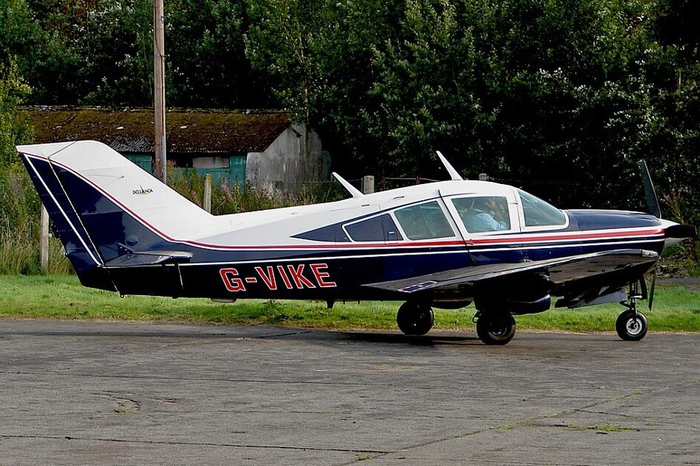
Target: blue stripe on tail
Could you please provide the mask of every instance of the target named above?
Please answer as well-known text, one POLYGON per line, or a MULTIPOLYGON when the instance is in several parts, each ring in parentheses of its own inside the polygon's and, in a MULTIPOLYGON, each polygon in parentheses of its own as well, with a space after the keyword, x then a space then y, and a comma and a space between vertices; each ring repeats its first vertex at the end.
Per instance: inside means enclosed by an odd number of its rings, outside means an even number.
POLYGON ((21 154, 22 159, 39 194, 42 202, 46 208, 53 223, 54 234, 60 239, 64 246, 66 254, 79 276, 84 271, 91 270, 102 266, 104 262, 91 240, 48 161, 21 154))

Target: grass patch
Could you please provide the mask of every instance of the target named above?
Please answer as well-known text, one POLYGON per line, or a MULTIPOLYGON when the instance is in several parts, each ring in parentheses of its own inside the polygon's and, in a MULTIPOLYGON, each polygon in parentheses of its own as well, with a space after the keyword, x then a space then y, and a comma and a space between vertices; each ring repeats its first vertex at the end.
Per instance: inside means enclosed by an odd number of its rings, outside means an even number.
POLYGON ((624 432, 639 431, 635 428, 624 427, 607 424, 597 426, 575 425, 567 425, 566 427, 570 429, 577 430, 594 430, 598 432, 607 433, 624 432))
MULTIPOLYGON (((45 276, 0 275, 0 317, 28 318, 111 320, 288 326, 295 327, 338 329, 396 329, 395 316, 400 302, 360 302, 336 303, 333 309, 327 309, 324 302, 300 301, 243 300, 233 304, 216 303, 206 299, 177 299, 143 296, 128 296, 121 298, 115 293, 81 287, 76 276, 55 275, 45 276)), ((515 317, 519 330, 589 332, 614 330, 615 320, 622 310, 621 306, 612 304, 575 310, 555 309, 539 314, 515 317)), ((700 295, 695 291, 679 286, 658 286, 653 311, 646 313, 652 331, 700 332, 700 295)), ((475 311, 472 305, 462 310, 435 310, 435 330, 472 330, 474 326, 471 321, 475 311)))
MULTIPOLYGON (((697 290, 675 285, 663 285, 657 284, 654 300, 653 310, 649 311, 646 302, 640 302, 639 309, 646 315, 650 330, 655 331, 684 332, 700 332, 700 294, 697 290)), ((609 331, 614 330, 615 321, 623 309, 620 305, 613 303, 597 306, 586 307, 574 310, 568 309, 554 309, 540 314, 517 316, 516 321, 519 330, 525 329, 542 330, 559 330, 577 332, 586 332, 609 331)))
POLYGON ((529 425, 534 423, 534 419, 524 419, 513 423, 507 424, 497 427, 496 430, 503 431, 510 430, 519 427, 529 425))

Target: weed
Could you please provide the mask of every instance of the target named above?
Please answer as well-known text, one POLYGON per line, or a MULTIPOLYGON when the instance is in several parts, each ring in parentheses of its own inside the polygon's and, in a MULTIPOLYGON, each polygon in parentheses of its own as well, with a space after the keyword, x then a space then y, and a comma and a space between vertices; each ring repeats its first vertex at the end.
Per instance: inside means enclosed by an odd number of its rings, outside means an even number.
POLYGON ((617 426, 608 424, 595 426, 579 425, 567 425, 566 427, 570 429, 577 430, 594 430, 598 432, 611 433, 619 432, 623 432, 638 431, 638 429, 634 428, 617 426))
POLYGON ((495 430, 500 430, 502 431, 514 429, 514 428, 529 425, 534 423, 534 419, 524 419, 514 423, 503 425, 504 426, 500 426, 495 430))

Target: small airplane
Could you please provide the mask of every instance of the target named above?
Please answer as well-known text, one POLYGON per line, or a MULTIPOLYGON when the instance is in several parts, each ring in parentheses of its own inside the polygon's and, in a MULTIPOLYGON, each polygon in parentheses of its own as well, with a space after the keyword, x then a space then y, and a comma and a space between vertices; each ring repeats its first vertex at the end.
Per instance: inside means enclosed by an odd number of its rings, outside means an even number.
POLYGON ((642 169, 650 213, 607 210, 561 210, 518 188, 492 182, 464 180, 439 151, 438 155, 452 179, 364 195, 344 179, 333 173, 352 197, 336 202, 217 216, 209 214, 107 146, 94 140, 20 146, 16 147, 51 217, 54 231, 84 286, 130 294, 207 298, 230 302, 243 298, 324 300, 330 308, 337 300, 402 300, 397 316, 398 329, 409 335, 423 335, 433 327, 433 308, 460 308, 474 302, 477 335, 485 344, 504 345, 515 336, 515 315, 547 311, 557 296, 556 305, 572 308, 617 301, 627 308, 617 319, 616 331, 623 340, 641 340, 648 330, 646 318, 637 308, 637 300, 651 298, 643 275, 655 265, 664 246, 696 234, 695 227, 660 219, 660 208, 645 164, 642 169))

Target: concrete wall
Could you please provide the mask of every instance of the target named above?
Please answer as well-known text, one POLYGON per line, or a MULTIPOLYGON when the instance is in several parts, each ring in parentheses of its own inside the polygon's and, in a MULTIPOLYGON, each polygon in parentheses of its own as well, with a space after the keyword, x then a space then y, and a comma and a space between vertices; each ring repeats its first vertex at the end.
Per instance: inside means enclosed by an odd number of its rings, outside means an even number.
POLYGON ((328 180, 330 167, 330 157, 328 153, 322 150, 321 140, 315 132, 311 131, 309 135, 310 149, 310 156, 307 164, 304 147, 304 135, 305 127, 301 125, 292 125, 285 130, 265 151, 248 153, 246 163, 246 181, 259 188, 274 192, 286 191, 293 195, 300 189, 304 182, 312 180, 328 180))

